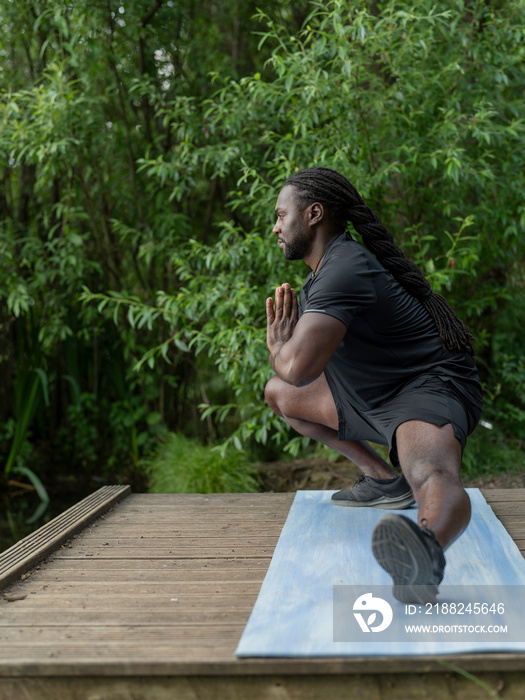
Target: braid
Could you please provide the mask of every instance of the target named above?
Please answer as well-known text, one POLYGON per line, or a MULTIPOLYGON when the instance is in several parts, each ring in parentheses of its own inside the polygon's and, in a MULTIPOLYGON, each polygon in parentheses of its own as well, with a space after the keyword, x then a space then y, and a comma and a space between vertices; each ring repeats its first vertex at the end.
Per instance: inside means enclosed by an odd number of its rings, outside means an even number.
POLYGON ((355 187, 343 176, 331 169, 320 167, 313 167, 296 173, 286 181, 284 185, 292 185, 299 190, 299 198, 305 202, 317 201, 328 207, 330 219, 335 228, 343 233, 349 220, 361 236, 364 244, 410 295, 418 299, 431 316, 435 323, 444 347, 450 350, 458 350, 473 355, 472 336, 463 322, 459 319, 445 300, 440 295, 433 293, 430 285, 416 264, 406 258, 403 252, 395 245, 393 235, 382 223, 380 217, 365 204, 364 200, 355 187))

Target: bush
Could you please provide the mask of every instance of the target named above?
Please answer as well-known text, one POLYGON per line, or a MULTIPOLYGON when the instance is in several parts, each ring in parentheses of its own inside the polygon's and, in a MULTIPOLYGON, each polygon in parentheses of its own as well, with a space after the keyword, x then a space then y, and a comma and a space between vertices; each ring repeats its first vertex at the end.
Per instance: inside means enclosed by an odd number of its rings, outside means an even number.
POLYGON ((487 429, 488 421, 480 425, 469 438, 463 457, 461 473, 463 478, 470 479, 505 474, 519 474, 523 469, 524 443, 519 437, 511 439, 496 426, 487 429))
POLYGON ((210 447, 204 446, 177 433, 170 433, 154 457, 144 465, 150 477, 149 492, 154 493, 225 493, 258 492, 258 474, 251 466, 245 454, 236 450, 226 451, 224 454, 210 447))

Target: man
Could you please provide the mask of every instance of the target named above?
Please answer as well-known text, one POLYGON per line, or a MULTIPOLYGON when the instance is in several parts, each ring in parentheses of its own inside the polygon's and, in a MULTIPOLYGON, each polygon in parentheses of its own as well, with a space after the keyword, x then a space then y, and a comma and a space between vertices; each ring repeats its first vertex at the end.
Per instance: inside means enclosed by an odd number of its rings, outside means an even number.
POLYGON ((444 550, 462 533, 470 519, 470 503, 459 476, 463 447, 480 418, 482 399, 469 333, 442 298, 435 294, 415 264, 408 261, 393 242, 393 237, 347 179, 333 170, 317 167, 298 172, 287 180, 277 199, 275 233, 286 260, 303 260, 312 269, 303 286, 298 303, 296 292, 286 283, 276 289, 275 300, 267 298, 267 339, 274 376, 265 387, 269 406, 300 434, 320 441, 352 460, 364 473, 355 486, 333 495, 334 504, 400 509, 417 502, 419 525, 404 516, 389 514, 378 523, 372 535, 372 550, 378 562, 392 576, 394 596, 405 602, 426 602, 434 599, 445 568, 444 550), (401 477, 365 441, 389 445, 392 464, 403 469, 401 477), (349 221, 360 234, 366 249, 345 232, 349 221))

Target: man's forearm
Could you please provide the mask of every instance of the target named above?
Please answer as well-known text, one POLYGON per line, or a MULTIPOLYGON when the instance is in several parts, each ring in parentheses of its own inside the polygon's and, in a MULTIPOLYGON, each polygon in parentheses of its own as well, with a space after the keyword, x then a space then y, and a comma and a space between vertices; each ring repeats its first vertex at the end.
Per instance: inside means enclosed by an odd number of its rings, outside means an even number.
POLYGON ((287 383, 297 387, 305 386, 315 380, 318 376, 310 376, 306 367, 301 368, 294 355, 287 352, 287 343, 285 343, 271 350, 269 356, 269 362, 273 370, 281 379, 287 383))

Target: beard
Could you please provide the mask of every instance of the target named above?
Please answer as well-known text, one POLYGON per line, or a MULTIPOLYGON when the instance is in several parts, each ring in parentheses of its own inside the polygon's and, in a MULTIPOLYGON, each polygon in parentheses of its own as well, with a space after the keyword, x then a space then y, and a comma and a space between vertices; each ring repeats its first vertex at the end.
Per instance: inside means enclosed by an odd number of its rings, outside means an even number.
POLYGON ((286 242, 282 238, 277 239, 284 244, 283 255, 286 260, 303 260, 306 255, 310 252, 311 242, 307 237, 297 232, 290 242, 286 242))

